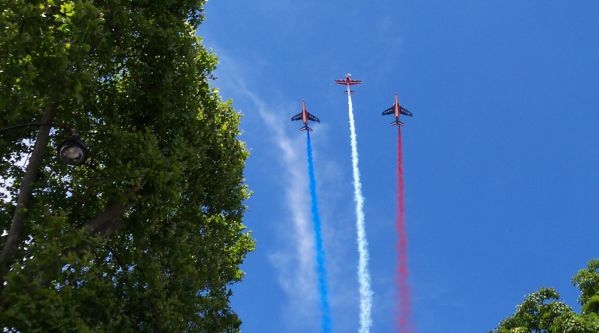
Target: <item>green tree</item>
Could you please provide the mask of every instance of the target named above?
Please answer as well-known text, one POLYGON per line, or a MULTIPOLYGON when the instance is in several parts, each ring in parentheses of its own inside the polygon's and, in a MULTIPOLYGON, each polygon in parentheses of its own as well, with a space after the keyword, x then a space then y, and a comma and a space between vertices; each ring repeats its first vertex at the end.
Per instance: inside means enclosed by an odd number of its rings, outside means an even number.
POLYGON ((559 300, 560 296, 555 290, 548 288, 542 288, 538 291, 527 296, 522 304, 518 305, 515 313, 501 322, 499 326, 492 332, 501 333, 575 333, 594 333, 599 332, 599 259, 594 259, 589 262, 586 268, 581 270, 573 277, 572 282, 580 291, 579 303, 582 307, 582 313, 576 313, 567 305, 559 300))
POLYGON ((209 83, 217 61, 196 36, 196 27, 203 21, 203 0, 71 0, 0 0, 0 129, 20 124, 38 124, 0 132, 0 169, 3 187, 9 192, 0 201, 0 330, 27 332, 237 332, 241 322, 230 307, 230 285, 244 276, 239 266, 255 243, 242 224, 243 202, 249 195, 242 176, 247 152, 239 136, 239 116, 209 83), (91 149, 87 166, 73 167, 60 162, 54 150, 60 142, 70 136, 69 128, 75 129, 91 149), (29 156, 26 168, 15 161, 29 156))

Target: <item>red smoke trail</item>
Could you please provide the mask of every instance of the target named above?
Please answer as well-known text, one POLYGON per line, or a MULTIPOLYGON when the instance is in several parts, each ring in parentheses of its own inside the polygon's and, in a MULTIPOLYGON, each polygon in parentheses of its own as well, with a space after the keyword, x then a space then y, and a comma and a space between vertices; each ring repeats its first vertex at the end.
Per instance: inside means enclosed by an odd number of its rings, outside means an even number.
POLYGON ((398 235, 397 250, 399 257, 397 271, 397 282, 399 294, 398 315, 398 331, 401 333, 408 333, 412 332, 411 321, 411 293, 408 281, 409 271, 408 271, 407 238, 404 213, 405 213, 404 194, 403 163, 402 152, 401 127, 398 126, 397 164, 397 206, 396 227, 398 235))

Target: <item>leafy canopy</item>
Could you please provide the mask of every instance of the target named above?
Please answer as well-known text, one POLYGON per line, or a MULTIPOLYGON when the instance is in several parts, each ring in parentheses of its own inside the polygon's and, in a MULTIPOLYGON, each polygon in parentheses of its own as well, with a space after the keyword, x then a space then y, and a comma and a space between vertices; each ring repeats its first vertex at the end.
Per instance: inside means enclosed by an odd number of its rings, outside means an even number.
POLYGON ((580 291, 579 302, 582 306, 582 313, 578 314, 567 305, 559 300, 560 296, 555 290, 548 288, 542 288, 538 291, 527 296, 522 304, 518 306, 514 314, 501 322, 499 326, 492 332, 499 333, 593 333, 599 332, 599 259, 594 259, 589 262, 586 268, 581 270, 573 277, 572 282, 580 291))
MULTIPOLYGON (((254 244, 241 222, 249 192, 244 184, 243 169, 248 152, 239 140, 239 115, 208 84, 217 61, 196 36, 196 27, 202 22, 204 1, 192 0, 71 0, 0 0, 0 128, 26 123, 39 123, 46 109, 53 109, 51 137, 34 184, 24 225, 0 293, 0 325, 7 331, 36 332, 133 332, 144 331, 237 332, 241 322, 229 306, 230 284, 243 278, 239 266, 254 244), (87 167, 71 167, 59 162, 54 149, 71 134, 65 128, 75 129, 92 153, 87 167)), ((31 126, 0 133, 0 170, 5 193, 0 193, 0 245, 5 245, 25 169, 21 160, 29 154, 40 127, 31 126)))

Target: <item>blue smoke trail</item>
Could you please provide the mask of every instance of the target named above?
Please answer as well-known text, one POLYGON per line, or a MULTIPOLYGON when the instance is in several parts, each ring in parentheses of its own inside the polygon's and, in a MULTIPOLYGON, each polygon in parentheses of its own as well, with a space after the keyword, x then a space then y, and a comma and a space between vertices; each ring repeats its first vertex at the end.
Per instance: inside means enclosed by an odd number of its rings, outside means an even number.
POLYGON ((319 285, 322 316, 322 332, 329 333, 331 324, 329 304, 328 301, 328 294, 324 253, 324 251, 321 230, 321 226, 316 189, 316 180, 314 171, 311 140, 309 131, 307 131, 307 150, 311 201, 311 208, 316 246, 316 259, 319 285))

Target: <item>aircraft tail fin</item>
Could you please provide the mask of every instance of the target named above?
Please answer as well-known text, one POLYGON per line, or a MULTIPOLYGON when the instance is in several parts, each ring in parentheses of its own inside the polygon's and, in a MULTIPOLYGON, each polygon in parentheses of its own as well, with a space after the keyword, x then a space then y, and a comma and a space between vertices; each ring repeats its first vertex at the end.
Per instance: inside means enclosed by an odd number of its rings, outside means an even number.
POLYGON ((313 132, 313 129, 311 128, 306 125, 305 126, 300 128, 301 131, 306 131, 313 132))
POLYGON ((389 124, 392 126, 403 126, 404 124, 398 119, 397 119, 389 124))
POLYGON ((345 91, 343 92, 347 94, 354 94, 357 92, 353 91, 349 91, 350 92, 348 93, 348 91, 345 91))

